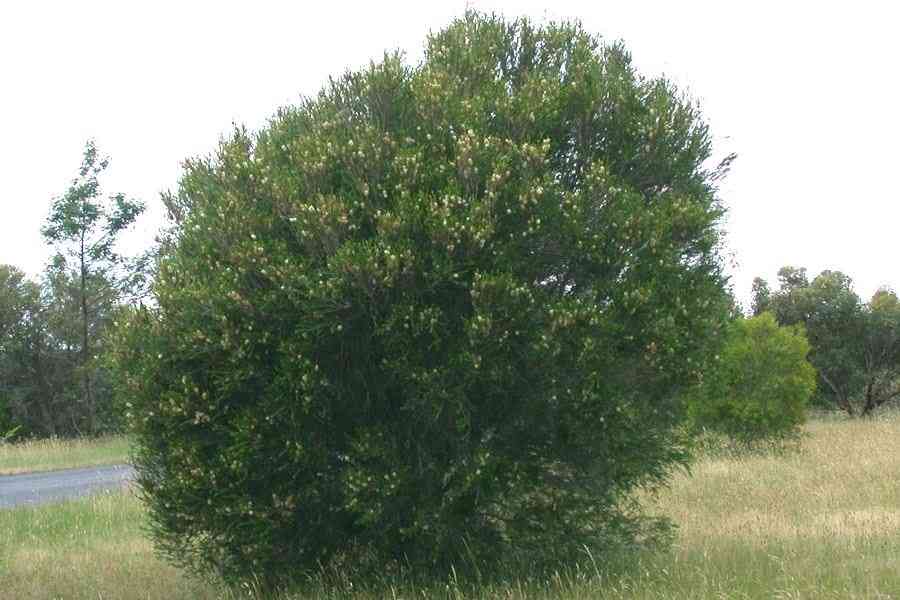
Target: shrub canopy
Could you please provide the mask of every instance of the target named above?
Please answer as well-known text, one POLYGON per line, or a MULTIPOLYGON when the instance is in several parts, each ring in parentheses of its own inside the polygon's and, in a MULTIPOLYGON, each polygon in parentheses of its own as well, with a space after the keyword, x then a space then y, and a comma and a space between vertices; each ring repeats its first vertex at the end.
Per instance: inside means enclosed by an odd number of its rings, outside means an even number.
POLYGON ((623 504, 635 487, 662 483, 670 466, 685 456, 675 434, 679 390, 697 374, 728 309, 718 256, 720 207, 714 181, 725 169, 707 170, 711 139, 696 107, 665 80, 640 78, 621 44, 605 45, 572 24, 536 26, 471 13, 429 38, 423 62, 409 67, 398 54, 334 80, 316 97, 279 111, 258 134, 237 129, 210 158, 188 160, 178 193, 167 200, 174 224, 160 259, 155 302, 122 323, 115 360, 138 441, 136 467, 160 547, 182 563, 234 577, 296 577, 324 562, 363 555, 430 565, 500 556, 502 549, 541 558, 601 546, 636 529, 623 504))
POLYGON ((724 433, 736 439, 748 442, 769 438, 782 438, 796 433, 806 417, 806 407, 816 388, 816 371, 806 358, 811 350, 802 325, 780 327, 771 312, 765 312, 755 317, 735 320, 729 328, 725 344, 718 359, 704 373, 702 383, 691 396, 689 412, 695 425, 724 433))

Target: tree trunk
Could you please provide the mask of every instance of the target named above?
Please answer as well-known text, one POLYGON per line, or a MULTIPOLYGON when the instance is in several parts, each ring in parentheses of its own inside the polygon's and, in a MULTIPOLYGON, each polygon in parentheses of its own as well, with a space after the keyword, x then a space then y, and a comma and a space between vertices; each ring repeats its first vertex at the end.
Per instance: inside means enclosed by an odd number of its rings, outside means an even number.
POLYGON ((87 302, 87 269, 85 257, 85 232, 82 228, 80 244, 80 293, 82 325, 82 343, 81 364, 83 393, 82 398, 82 403, 87 411, 89 433, 92 435, 96 434, 96 413, 92 397, 90 376, 88 365, 90 359, 89 336, 89 326, 87 302))
POLYGON ((863 409, 861 412, 861 416, 865 416, 869 415, 876 405, 875 400, 873 393, 873 383, 870 379, 866 386, 865 401, 863 409))
POLYGON ((865 407, 860 416, 865 416, 869 414, 875 409, 887 403, 900 395, 900 389, 892 393, 889 392, 880 394, 875 393, 872 389, 877 389, 873 382, 870 382, 867 387, 865 407))
POLYGON ((820 375, 822 379, 826 383, 836 396, 838 406, 850 416, 855 416, 855 411, 852 404, 849 399, 825 374, 820 371, 820 375))

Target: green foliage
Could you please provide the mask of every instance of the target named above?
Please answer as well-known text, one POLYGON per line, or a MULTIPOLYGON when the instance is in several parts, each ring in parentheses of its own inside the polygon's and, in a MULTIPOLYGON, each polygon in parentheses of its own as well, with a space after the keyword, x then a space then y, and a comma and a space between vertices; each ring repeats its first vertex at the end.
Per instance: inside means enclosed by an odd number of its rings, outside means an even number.
POLYGON ((40 288, 28 279, 22 271, 10 265, 0 265, 0 434, 14 431, 20 434, 30 432, 34 425, 33 413, 46 407, 41 403, 39 380, 35 379, 35 346, 40 345, 41 307, 40 288))
POLYGON ((56 253, 47 273, 46 285, 54 300, 48 318, 57 337, 54 342, 64 345, 75 362, 73 387, 81 388, 77 395, 72 395, 72 401, 81 404, 79 413, 84 416, 84 423, 74 425, 78 433, 97 434, 108 428, 112 408, 109 402, 111 396, 96 358, 102 351, 102 337, 108 321, 118 302, 128 297, 141 281, 140 261, 132 261, 116 252, 116 243, 121 233, 128 229, 144 210, 143 204, 118 194, 103 199, 99 179, 110 161, 100 156, 94 143, 88 140, 78 175, 65 194, 55 199, 42 233, 46 241, 54 246, 56 253))
POLYGON ((900 300, 892 289, 882 288, 875 293, 862 312, 864 355, 864 370, 866 374, 866 381, 863 394, 863 413, 870 412, 876 407, 897 400, 900 396, 900 300))
POLYGON ((69 436, 101 433, 115 429, 121 424, 111 403, 112 395, 103 368, 96 358, 102 354, 104 333, 120 302, 132 296, 140 286, 143 270, 115 251, 116 237, 130 225, 143 209, 142 205, 117 195, 105 200, 100 197, 99 177, 109 162, 98 156, 95 146, 89 142, 78 175, 67 192, 55 201, 42 233, 55 248, 56 253, 40 284, 30 281, 15 267, 0 265, 0 433, 12 428, 21 436, 69 436))
POLYGON ((770 308, 771 293, 766 281, 761 278, 757 277, 753 279, 751 291, 752 299, 751 309, 753 316, 757 316, 771 309, 770 308))
POLYGON ((780 327, 771 313, 763 313, 757 317, 736 320, 730 325, 723 349, 711 368, 704 373, 702 383, 690 396, 688 409, 691 421, 695 426, 721 432, 741 441, 750 442, 770 438, 783 438, 796 433, 799 426, 804 422, 807 403, 815 390, 816 372, 806 358, 810 348, 802 327, 780 327))
POLYGON ((28 280, 23 273, 14 267, 3 265, 0 269, 0 310, 2 321, 0 328, 0 430, 15 428, 19 436, 73 436, 86 430, 88 417, 79 401, 78 380, 77 311, 69 310, 70 305, 59 294, 49 278, 43 288, 36 283, 28 280))
POLYGON ((805 325, 811 348, 810 361, 817 369, 821 383, 818 387, 820 402, 832 407, 837 407, 851 415, 865 415, 900 396, 900 311, 895 292, 885 289, 879 290, 869 303, 864 303, 853 290, 851 277, 837 271, 824 271, 811 281, 807 280, 805 269, 786 267, 779 272, 781 287, 771 298, 771 306, 779 323, 786 325, 801 323, 805 325))
POLYGON ((424 62, 411 68, 396 55, 334 81, 315 98, 280 111, 258 135, 237 129, 212 158, 188 160, 178 193, 165 199, 174 222, 162 248, 154 304, 134 311, 118 328, 114 361, 137 439, 136 468, 159 547, 178 563, 234 579, 256 576, 268 582, 300 577, 324 563, 370 558, 439 567, 519 556, 540 562, 603 548, 643 531, 626 501, 635 488, 663 483, 671 466, 686 457, 676 427, 683 415, 678 391, 693 380, 719 334, 728 309, 718 252, 721 209, 715 183, 727 167, 706 171, 711 139, 696 107, 666 81, 638 77, 621 45, 603 45, 574 25, 535 26, 471 14, 429 38, 424 62))

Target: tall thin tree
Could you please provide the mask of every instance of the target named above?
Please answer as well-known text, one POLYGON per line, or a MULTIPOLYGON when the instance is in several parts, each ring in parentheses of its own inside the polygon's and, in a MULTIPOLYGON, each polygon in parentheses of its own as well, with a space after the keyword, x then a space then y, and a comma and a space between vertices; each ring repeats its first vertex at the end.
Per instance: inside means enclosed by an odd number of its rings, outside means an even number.
POLYGON ((42 230, 43 238, 56 249, 51 269, 70 281, 70 299, 78 308, 80 338, 79 343, 80 401, 84 404, 90 434, 98 431, 96 404, 92 387, 93 377, 91 362, 96 340, 101 328, 100 317, 131 288, 134 273, 129 260, 116 251, 115 246, 120 234, 131 226, 144 209, 143 203, 126 197, 121 193, 102 197, 99 178, 109 165, 109 159, 100 155, 94 142, 87 141, 82 163, 77 176, 64 194, 54 200, 49 216, 42 230))

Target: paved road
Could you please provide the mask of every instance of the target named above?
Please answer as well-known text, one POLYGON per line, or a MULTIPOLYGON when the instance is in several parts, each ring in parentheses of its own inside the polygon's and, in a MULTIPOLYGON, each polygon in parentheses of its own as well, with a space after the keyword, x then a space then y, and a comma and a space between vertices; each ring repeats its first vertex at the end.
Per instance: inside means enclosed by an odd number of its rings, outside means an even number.
POLYGON ((32 505, 80 497, 105 490, 118 489, 133 477, 134 471, 130 465, 112 465, 108 466, 0 476, 0 509, 23 505, 32 505))

